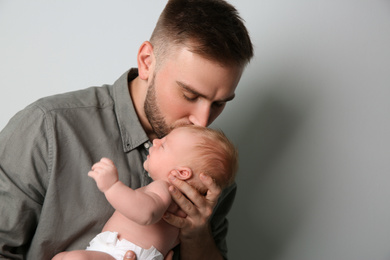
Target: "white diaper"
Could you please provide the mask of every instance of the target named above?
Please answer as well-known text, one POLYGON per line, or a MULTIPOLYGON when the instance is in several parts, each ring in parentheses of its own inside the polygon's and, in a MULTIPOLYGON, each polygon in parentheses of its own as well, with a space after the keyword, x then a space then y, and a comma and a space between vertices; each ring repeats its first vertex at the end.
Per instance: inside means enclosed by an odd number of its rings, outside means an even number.
POLYGON ((163 256, 156 248, 152 246, 152 247, 148 249, 144 249, 124 239, 118 240, 118 232, 113 232, 107 231, 97 235, 90 243, 86 250, 95 251, 105 252, 113 257, 117 260, 123 260, 125 254, 129 249, 135 252, 137 256, 137 260, 163 260, 163 256))

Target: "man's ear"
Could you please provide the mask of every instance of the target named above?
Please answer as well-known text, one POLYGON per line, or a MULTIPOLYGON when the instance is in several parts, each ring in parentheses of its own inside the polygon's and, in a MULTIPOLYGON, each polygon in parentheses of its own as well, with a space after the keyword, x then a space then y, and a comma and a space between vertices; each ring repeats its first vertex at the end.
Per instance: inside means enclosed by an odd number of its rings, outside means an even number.
POLYGON ((177 178, 184 181, 190 179, 192 177, 193 173, 191 169, 192 168, 186 167, 178 167, 176 170, 176 178, 177 178))
POLYGON ((148 78, 152 75, 153 71, 154 63, 155 59, 152 44, 148 41, 144 41, 146 42, 143 42, 139 49, 137 57, 137 61, 138 67, 139 77, 143 80, 148 80, 148 78))

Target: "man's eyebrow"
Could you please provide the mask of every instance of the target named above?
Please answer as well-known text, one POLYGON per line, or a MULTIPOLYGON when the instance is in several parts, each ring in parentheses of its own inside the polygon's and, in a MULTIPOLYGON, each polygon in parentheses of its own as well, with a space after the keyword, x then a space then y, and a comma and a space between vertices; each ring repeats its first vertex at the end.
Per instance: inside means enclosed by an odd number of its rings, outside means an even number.
POLYGON ((186 84, 182 82, 178 81, 175 82, 182 88, 188 92, 192 93, 192 94, 206 98, 207 98, 206 96, 193 89, 193 88, 186 84))
MULTIPOLYGON (((193 94, 207 99, 207 96, 198 92, 188 85, 182 82, 178 81, 175 82, 180 86, 180 87, 189 92, 193 94)), ((216 102, 227 102, 233 100, 235 96, 234 92, 233 95, 232 95, 225 99, 213 101, 216 102)))
POLYGON ((235 97, 235 93, 232 94, 232 95, 225 99, 218 101, 216 102, 227 102, 233 100, 235 97))

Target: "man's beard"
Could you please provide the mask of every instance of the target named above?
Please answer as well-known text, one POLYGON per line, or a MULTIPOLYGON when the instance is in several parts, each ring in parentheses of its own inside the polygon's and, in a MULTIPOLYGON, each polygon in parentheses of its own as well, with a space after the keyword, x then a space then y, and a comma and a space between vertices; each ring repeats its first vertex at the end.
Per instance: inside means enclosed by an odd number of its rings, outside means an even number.
POLYGON ((153 78, 151 83, 148 89, 144 105, 144 110, 147 118, 152 128, 152 129, 157 136, 158 138, 162 138, 166 135, 172 130, 166 123, 165 119, 162 114, 156 103, 155 77, 153 74, 153 78))

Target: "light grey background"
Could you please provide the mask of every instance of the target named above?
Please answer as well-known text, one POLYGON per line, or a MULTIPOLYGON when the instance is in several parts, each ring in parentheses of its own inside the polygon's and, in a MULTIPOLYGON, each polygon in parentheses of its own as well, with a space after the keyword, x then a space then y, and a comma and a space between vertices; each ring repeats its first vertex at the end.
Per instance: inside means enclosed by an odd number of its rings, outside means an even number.
MULTIPOLYGON (((255 46, 256 56, 247 69, 237 91, 237 97, 212 126, 222 128, 240 149, 240 171, 237 179, 239 188, 236 202, 230 216, 231 227, 228 239, 231 259, 298 260, 380 260, 390 259, 390 88, 390 2, 386 0, 291 0, 231 0, 245 18, 255 46)), ((148 39, 165 1, 154 0, 142 1, 91 1, 0 0, 0 109, 0 128, 4 127, 12 115, 40 97, 113 82, 127 69, 136 65, 135 57, 141 42, 148 39)))

